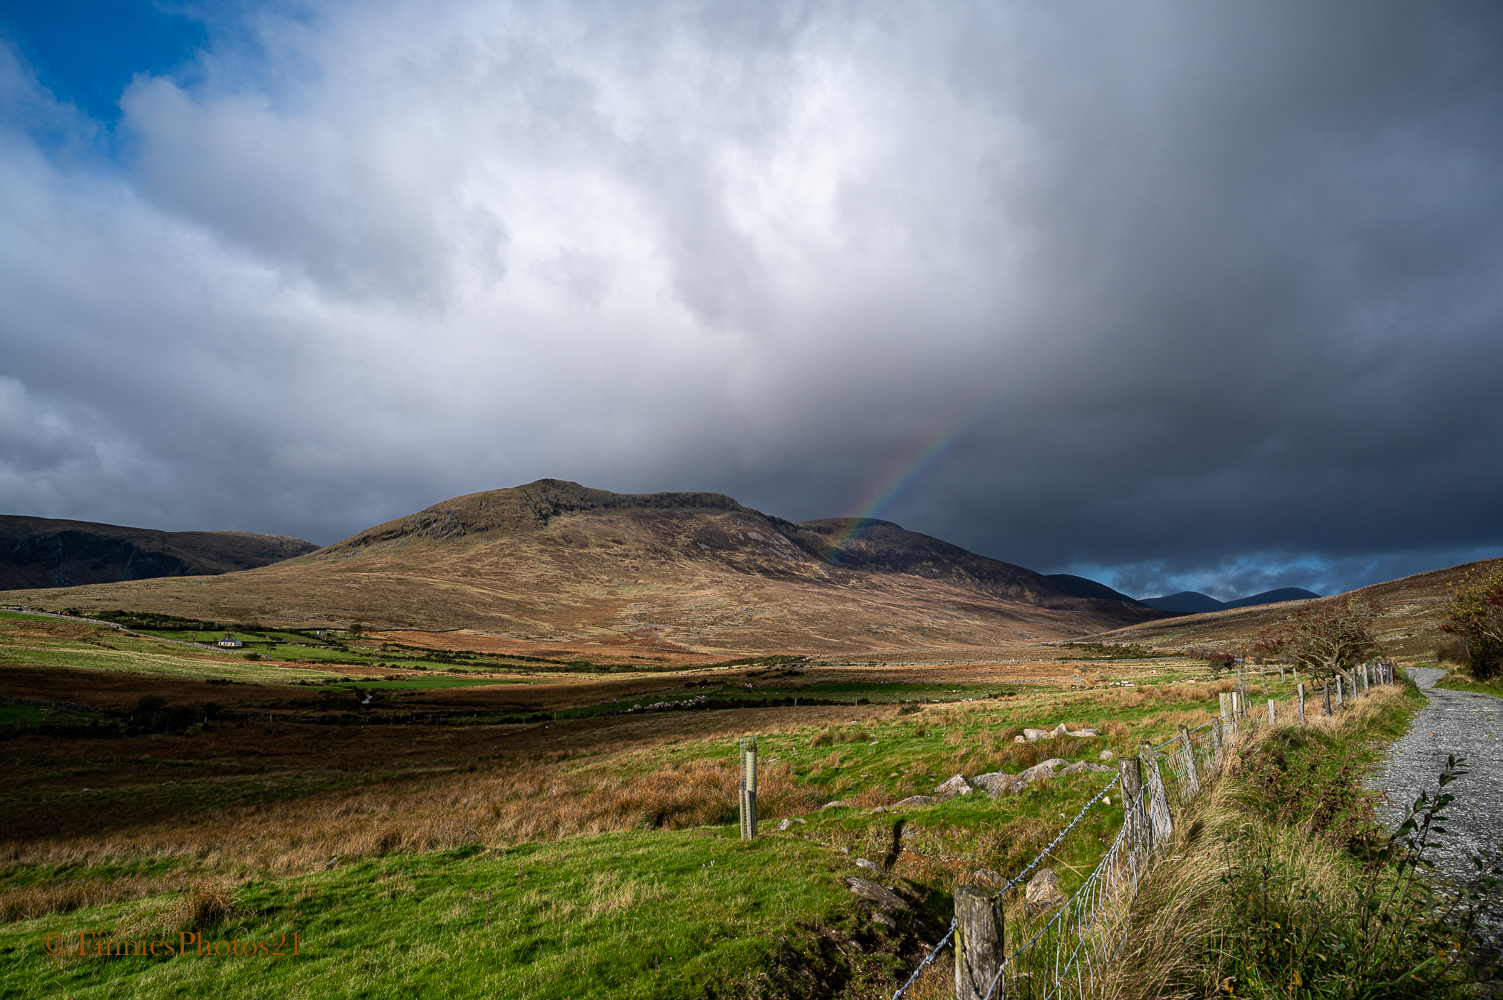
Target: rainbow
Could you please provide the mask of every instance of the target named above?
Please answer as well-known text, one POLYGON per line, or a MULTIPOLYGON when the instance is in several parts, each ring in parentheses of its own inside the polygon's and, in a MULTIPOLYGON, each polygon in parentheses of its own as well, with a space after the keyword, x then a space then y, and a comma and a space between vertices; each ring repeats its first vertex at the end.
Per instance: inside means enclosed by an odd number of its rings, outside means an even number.
POLYGON ((970 415, 941 428, 908 453, 905 459, 890 466, 888 470, 867 493, 857 508, 859 512, 839 534, 825 556, 826 565, 838 564, 840 555, 845 549, 873 526, 872 521, 880 519, 881 515, 901 494, 949 453, 957 443, 990 417, 1003 401, 1003 397, 998 396, 980 407, 970 415))

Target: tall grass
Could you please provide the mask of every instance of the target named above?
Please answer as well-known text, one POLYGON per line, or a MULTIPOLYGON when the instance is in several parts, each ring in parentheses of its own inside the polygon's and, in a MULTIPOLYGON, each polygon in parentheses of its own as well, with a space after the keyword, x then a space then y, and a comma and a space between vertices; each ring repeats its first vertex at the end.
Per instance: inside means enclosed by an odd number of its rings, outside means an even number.
POLYGON ((1224 772, 1182 819, 1167 857, 1144 883, 1129 909, 1129 949, 1114 968, 1107 996, 1127 1000, 1229 996, 1292 998, 1469 997, 1469 926, 1465 908, 1447 904, 1419 874, 1417 846, 1448 799, 1431 799, 1401 839, 1393 840, 1375 822, 1373 795, 1362 791, 1360 781, 1374 737, 1390 737, 1401 729, 1410 693, 1389 688, 1361 701, 1344 720, 1305 726, 1259 727, 1239 737, 1224 772))

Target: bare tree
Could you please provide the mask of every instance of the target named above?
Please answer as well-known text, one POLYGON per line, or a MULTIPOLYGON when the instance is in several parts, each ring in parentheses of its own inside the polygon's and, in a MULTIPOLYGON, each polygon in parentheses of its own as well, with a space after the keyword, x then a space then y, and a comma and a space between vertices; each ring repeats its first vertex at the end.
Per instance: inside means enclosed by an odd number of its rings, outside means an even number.
POLYGON ((1349 684, 1355 681, 1354 668, 1379 648, 1372 626, 1383 613, 1383 607, 1359 597, 1353 596, 1311 603, 1282 621, 1267 627, 1259 633, 1257 647, 1260 652, 1282 654, 1314 676, 1342 676, 1349 684))

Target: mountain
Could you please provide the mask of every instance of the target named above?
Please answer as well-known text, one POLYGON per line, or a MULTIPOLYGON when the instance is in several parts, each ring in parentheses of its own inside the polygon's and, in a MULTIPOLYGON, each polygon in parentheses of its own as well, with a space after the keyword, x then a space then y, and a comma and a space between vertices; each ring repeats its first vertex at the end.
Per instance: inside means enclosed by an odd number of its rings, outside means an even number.
POLYGON ((834 650, 991 645, 1072 636, 1162 617, 1162 613, 1122 600, 1079 595, 1044 576, 875 519, 835 518, 796 524, 711 493, 618 494, 546 478, 528 485, 458 497, 364 531, 316 552, 246 572, 189 581, 163 580, 0 596, 5 603, 148 611, 220 621, 251 621, 288 626, 467 628, 522 639, 650 645, 713 650, 834 650))
POLYGON ((1162 597, 1142 599, 1139 603, 1160 610, 1182 614, 1195 614, 1298 600, 1318 599, 1320 595, 1300 588, 1282 588, 1225 603, 1198 592, 1182 592, 1162 597))
POLYGON ((1192 614, 1209 612, 1223 609, 1225 605, 1220 601, 1198 592, 1180 592, 1175 594, 1159 597, 1141 599, 1140 603, 1159 610, 1182 614, 1192 614))
POLYGON ((1318 599, 1320 595, 1304 589, 1291 587, 1273 590, 1225 603, 1223 607, 1229 609, 1255 606, 1278 603, 1289 601, 1318 599))
POLYGON ((46 588, 174 576, 201 576, 257 568, 316 550, 318 546, 300 539, 231 531, 169 532, 97 523, 0 514, 0 589, 46 588))
POLYGON ((1077 597, 1088 597, 1122 601, 1130 604, 1147 606, 1141 602, 1094 580, 1068 574, 1052 574, 1045 576, 1063 591, 1077 597))

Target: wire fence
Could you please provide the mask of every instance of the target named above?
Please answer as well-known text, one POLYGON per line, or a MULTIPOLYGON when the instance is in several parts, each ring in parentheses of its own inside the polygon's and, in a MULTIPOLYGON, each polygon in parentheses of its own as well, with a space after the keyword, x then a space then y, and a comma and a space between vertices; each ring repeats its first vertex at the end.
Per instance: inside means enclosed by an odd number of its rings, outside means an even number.
MULTIPOLYGON (((1220 769, 1241 726, 1306 720, 1308 693, 1302 683, 1287 697, 1267 700, 1261 711, 1252 708, 1245 678, 1237 678, 1235 698, 1223 699, 1221 714, 1193 730, 1181 727, 1179 735, 1153 747, 1145 742, 1138 757, 1119 761, 1119 772, 1040 853, 995 895, 1000 898, 1018 886, 1077 826, 1092 807, 1117 786, 1123 798, 1124 822, 1113 842, 1077 891, 1054 912, 1031 913, 1028 901, 998 931, 1004 956, 991 976, 984 998, 1018 997, 1028 1000, 1058 1000, 1093 997, 1099 993, 1108 969, 1121 954, 1128 934, 1127 911, 1156 850, 1170 842, 1175 817, 1205 786, 1207 778, 1220 769)), ((1337 695, 1332 712, 1379 685, 1397 680, 1391 663, 1363 664, 1354 673, 1354 690, 1337 695)), ((924 958, 905 983, 894 992, 892 1000, 900 1000, 947 946, 968 947, 957 940, 958 920, 953 918, 945 935, 924 958)), ((1325 714, 1323 689, 1320 712, 1325 714)))

